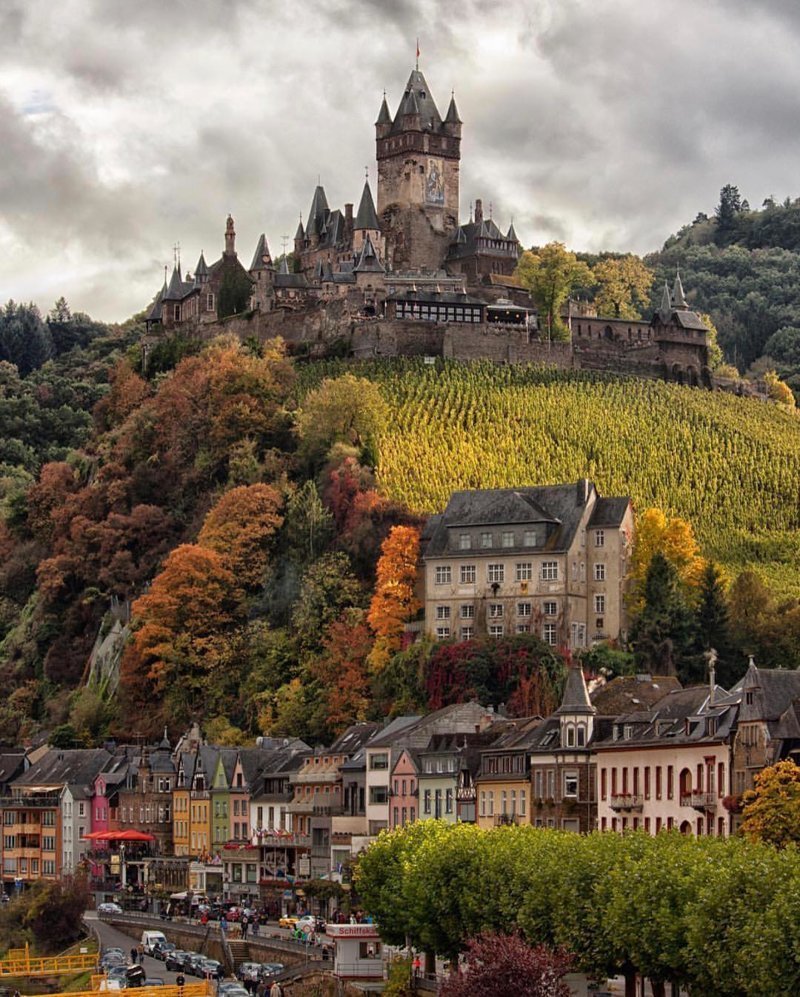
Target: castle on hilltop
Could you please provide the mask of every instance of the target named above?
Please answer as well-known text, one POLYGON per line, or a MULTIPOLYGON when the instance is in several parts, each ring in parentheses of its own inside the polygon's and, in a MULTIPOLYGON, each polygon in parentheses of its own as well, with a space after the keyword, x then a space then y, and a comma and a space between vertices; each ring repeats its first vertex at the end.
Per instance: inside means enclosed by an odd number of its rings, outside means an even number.
POLYGON ((486 358, 506 362, 538 361, 561 367, 600 369, 711 386, 707 328, 687 303, 679 274, 671 290, 666 286, 661 309, 648 321, 598 317, 584 306, 572 305, 566 317, 572 342, 555 344, 540 333, 531 297, 513 275, 522 249, 512 222, 504 233, 479 199, 470 208, 469 221, 460 221, 460 174, 462 123, 453 94, 443 118, 418 64, 412 71, 393 117, 385 93, 376 119, 377 205, 367 178, 356 211, 352 202, 331 210, 323 185, 316 185, 305 221, 300 216, 291 253, 273 261, 265 233, 259 237, 249 269, 237 257, 233 217, 227 216, 223 255, 209 266, 201 252, 194 274, 182 275, 179 260, 145 315, 149 335, 179 327, 207 337, 223 329, 263 339, 281 335, 294 351, 323 356, 332 350, 354 356, 432 355, 464 359, 486 358))

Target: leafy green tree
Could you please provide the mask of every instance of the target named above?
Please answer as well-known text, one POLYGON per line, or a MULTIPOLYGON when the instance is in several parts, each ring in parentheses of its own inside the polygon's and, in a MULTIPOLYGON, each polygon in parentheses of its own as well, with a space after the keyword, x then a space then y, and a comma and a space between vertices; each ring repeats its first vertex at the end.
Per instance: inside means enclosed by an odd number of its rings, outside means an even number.
POLYGON ((220 319, 236 314, 244 312, 248 309, 252 292, 252 282, 240 266, 225 266, 218 294, 217 313, 220 319))
POLYGON ((738 217, 744 209, 738 187, 727 183, 721 190, 719 203, 715 209, 716 225, 715 241, 720 245, 725 245, 734 240, 737 230, 738 217))
POLYGON ((53 353, 52 339, 47 326, 43 321, 37 307, 32 303, 25 305, 9 300, 4 309, 0 310, 0 361, 6 361, 15 365, 22 376, 41 366, 53 353))
POLYGON ((560 242, 552 242, 536 252, 526 250, 520 258, 515 273, 530 292, 538 310, 540 321, 549 339, 568 339, 568 331, 561 317, 561 309, 571 292, 580 287, 589 287, 592 283, 592 273, 587 264, 581 261, 560 242))
POLYGON ((308 567, 302 578, 299 596, 295 603, 292 618, 292 626, 299 645, 306 652, 318 650, 328 624, 338 617, 345 608, 358 605, 363 599, 362 589, 351 572, 349 559, 341 551, 325 554, 308 567))
POLYGON ((25 917, 25 922, 32 930, 37 945, 45 951, 57 951, 83 935, 82 917, 89 903, 89 892, 87 878, 82 875, 72 875, 56 881, 39 885, 31 899, 25 917))
POLYGON ((657 674, 674 674, 685 677, 694 634, 692 613, 682 590, 676 569, 661 552, 656 552, 651 559, 644 585, 644 606, 632 624, 630 637, 640 669, 657 674))
POLYGON ((323 380, 322 384, 306 396, 296 423, 303 452, 313 461, 318 461, 326 456, 333 444, 342 443, 362 450, 377 439, 386 427, 389 411, 378 386, 372 381, 349 374, 345 374, 337 378, 323 380))
POLYGON ((649 294, 655 275, 643 262, 639 257, 629 254, 621 257, 607 257, 598 262, 593 269, 593 275, 598 287, 595 298, 598 314, 622 318, 638 318, 649 301, 649 294))
POLYGON ((741 833, 750 840, 763 842, 779 847, 800 842, 800 768, 793 761, 786 759, 766 768, 755 776, 755 789, 746 791, 743 797, 743 810, 741 833))

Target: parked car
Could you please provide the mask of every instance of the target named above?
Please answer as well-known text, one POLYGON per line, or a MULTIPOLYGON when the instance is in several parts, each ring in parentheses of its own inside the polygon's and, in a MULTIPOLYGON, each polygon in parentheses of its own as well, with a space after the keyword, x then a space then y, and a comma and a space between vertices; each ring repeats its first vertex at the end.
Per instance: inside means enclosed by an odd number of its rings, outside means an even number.
POLYGON ((282 972, 285 968, 284 964, 278 963, 261 963, 260 978, 262 980, 267 980, 282 972))
POLYGON ((131 988, 138 988, 143 986, 146 975, 143 965, 133 965, 126 968, 126 980, 125 985, 126 989, 131 988))
POLYGON ((166 941, 164 942, 156 942, 153 947, 151 954, 153 957, 161 961, 165 961, 168 954, 176 949, 175 943, 166 941))
POLYGON ((184 960, 190 953, 183 950, 176 949, 167 954, 165 961, 165 970, 173 972, 182 972, 184 969, 184 960))
POLYGON ((123 964, 113 967, 107 971, 107 977, 109 981, 114 980, 120 983, 120 986, 125 986, 127 983, 127 978, 128 966, 123 964))
POLYGON ((98 915, 118 915, 123 913, 122 907, 118 904, 114 902, 102 902, 97 907, 97 911, 98 915))
POLYGON ((217 989, 219 997, 237 997, 243 993, 248 993, 248 991, 242 986, 240 982, 234 980, 220 983, 217 989))
POLYGON ((205 978, 219 980, 224 979, 225 973, 224 967, 219 961, 208 958, 203 958, 199 964, 200 971, 199 975, 205 978))
POLYGON ((165 982, 163 978, 159 978, 147 977, 143 982, 143 987, 164 986, 165 982))
POLYGON ((304 915, 297 919, 294 928, 306 931, 311 931, 319 933, 324 933, 326 929, 326 922, 320 917, 312 915, 304 915))
POLYGON ((142 934, 140 942, 146 954, 152 955, 154 944, 166 943, 167 939, 163 932, 154 930, 144 930, 142 934))
POLYGON ((188 953, 184 961, 184 972, 194 976, 202 977, 203 973, 200 967, 205 958, 201 953, 188 953))
POLYGON ((293 928, 299 919, 299 917, 295 915, 285 915, 279 918, 278 924, 280 928, 293 928))

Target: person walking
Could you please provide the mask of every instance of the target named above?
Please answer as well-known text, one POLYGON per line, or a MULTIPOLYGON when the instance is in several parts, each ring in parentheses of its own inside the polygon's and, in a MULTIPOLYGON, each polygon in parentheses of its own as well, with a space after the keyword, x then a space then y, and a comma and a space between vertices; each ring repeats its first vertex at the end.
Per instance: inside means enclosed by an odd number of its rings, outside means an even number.
POLYGON ((279 982, 275 980, 272 985, 269 992, 269 997, 284 997, 283 989, 279 982))
POLYGON ((137 961, 138 951, 136 946, 132 946, 130 950, 130 955, 132 965, 136 965, 137 961))

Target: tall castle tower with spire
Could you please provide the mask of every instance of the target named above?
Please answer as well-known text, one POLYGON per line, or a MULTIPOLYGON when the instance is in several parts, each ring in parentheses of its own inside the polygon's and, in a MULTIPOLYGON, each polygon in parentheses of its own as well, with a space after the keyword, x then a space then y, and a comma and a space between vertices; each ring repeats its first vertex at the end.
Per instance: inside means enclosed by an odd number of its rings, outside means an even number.
POLYGON ((386 256, 389 267, 395 269, 417 268, 434 269, 440 267, 458 227, 460 148, 462 123, 452 96, 446 116, 442 119, 424 76, 417 66, 411 73, 396 114, 392 119, 385 95, 375 124, 378 168, 377 212, 386 241, 386 256))

